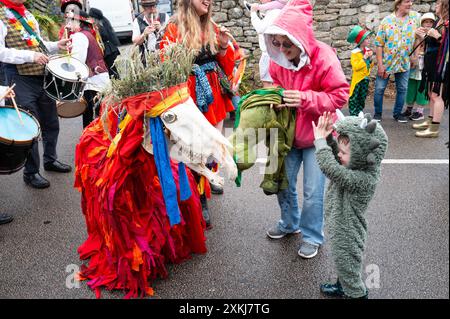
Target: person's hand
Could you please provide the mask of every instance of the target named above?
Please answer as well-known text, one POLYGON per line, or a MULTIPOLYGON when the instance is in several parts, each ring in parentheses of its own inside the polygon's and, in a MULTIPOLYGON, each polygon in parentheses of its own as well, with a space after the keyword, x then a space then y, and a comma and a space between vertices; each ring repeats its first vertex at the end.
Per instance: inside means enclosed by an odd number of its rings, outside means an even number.
POLYGON ((146 36, 147 36, 152 33, 156 30, 154 25, 150 25, 152 26, 147 26, 144 30, 143 34, 146 36))
POLYGON ((34 60, 33 58, 34 63, 36 63, 40 65, 45 65, 49 62, 49 58, 45 55, 44 54, 39 52, 35 52, 34 55, 34 60))
POLYGON ((383 64, 379 64, 381 65, 378 65, 378 73, 377 71, 378 76, 383 77, 381 78, 385 78, 386 69, 384 65, 383 64))
POLYGON ((230 40, 230 33, 228 29, 226 27, 222 26, 221 26, 219 30, 218 41, 220 48, 224 48, 227 47, 230 40))
POLYGON ((282 107, 292 107, 296 108, 300 107, 301 100, 300 95, 300 91, 296 90, 285 90, 283 93, 283 100, 284 104, 279 105, 282 107))
POLYGON ((416 32, 416 34, 419 38, 423 39, 427 33, 427 32, 426 28, 422 27, 418 27, 420 28, 417 28, 415 34, 416 32))
POLYGON ((7 94, 3 97, 6 98, 15 98, 16 95, 14 91, 10 86, 7 90, 7 94))
POLYGON ((326 138, 332 133, 333 129, 333 122, 332 117, 330 112, 326 112, 321 116, 319 118, 317 126, 313 120, 312 122, 313 130, 315 139, 326 138))
POLYGON ((7 98, 15 98, 16 96, 15 92, 13 91, 15 90, 11 90, 6 97, 7 98))
POLYGON ((72 48, 71 39, 62 39, 57 42, 57 44, 59 49, 62 50, 70 50, 72 48))
POLYGON ((433 29, 430 29, 427 33, 428 36, 437 39, 441 38, 442 36, 436 29, 432 28, 433 29))
POLYGON ((160 21, 155 21, 154 20, 153 25, 156 31, 159 31, 161 29, 161 25, 160 21))
POLYGON ((364 54, 364 59, 367 59, 373 56, 373 51, 369 50, 364 54))
POLYGON ((259 9, 259 5, 257 4, 251 4, 251 11, 254 12, 258 11, 259 9))

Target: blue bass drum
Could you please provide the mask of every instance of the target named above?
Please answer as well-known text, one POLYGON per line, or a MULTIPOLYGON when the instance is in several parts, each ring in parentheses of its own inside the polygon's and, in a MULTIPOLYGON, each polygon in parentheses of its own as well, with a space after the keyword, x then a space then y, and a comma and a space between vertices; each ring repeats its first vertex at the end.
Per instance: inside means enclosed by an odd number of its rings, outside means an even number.
POLYGON ((11 174, 18 171, 24 167, 28 155, 32 147, 33 142, 40 136, 40 126, 36 118, 26 111, 19 108, 23 123, 23 126, 15 108, 10 106, 5 107, 0 107, 0 174, 11 174))

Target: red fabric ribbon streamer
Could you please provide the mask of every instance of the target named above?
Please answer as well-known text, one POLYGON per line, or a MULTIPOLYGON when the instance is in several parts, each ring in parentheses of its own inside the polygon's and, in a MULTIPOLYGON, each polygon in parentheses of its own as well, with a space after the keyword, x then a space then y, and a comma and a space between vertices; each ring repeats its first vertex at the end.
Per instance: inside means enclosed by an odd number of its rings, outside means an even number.
MULTIPOLYGON (((152 107, 156 105, 177 91, 187 86, 186 82, 181 84, 177 85, 160 91, 148 93, 144 93, 124 99, 121 104, 125 107, 128 113, 135 120, 141 117, 145 112, 145 111, 149 111, 152 107)), ((179 104, 175 104, 171 106, 173 107, 179 104)))
POLYGON ((23 3, 22 4, 18 4, 14 3, 9 0, 0 0, 0 2, 4 4, 7 8, 12 9, 19 13, 20 15, 24 17, 25 15, 25 11, 27 10, 23 3))

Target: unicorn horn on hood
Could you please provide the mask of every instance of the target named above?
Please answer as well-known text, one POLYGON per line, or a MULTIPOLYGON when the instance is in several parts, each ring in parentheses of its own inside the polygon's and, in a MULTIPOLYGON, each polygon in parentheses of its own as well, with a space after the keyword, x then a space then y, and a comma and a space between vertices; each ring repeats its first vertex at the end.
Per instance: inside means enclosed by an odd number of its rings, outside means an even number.
POLYGON ((336 113, 338 120, 337 118, 337 122, 340 121, 344 120, 345 119, 345 115, 338 109, 336 109, 336 113))

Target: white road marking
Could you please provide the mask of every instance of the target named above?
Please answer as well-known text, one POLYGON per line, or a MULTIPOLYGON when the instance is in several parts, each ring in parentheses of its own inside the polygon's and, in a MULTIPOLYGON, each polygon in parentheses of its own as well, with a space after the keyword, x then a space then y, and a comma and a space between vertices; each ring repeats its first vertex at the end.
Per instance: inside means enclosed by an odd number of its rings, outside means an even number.
MULTIPOLYGON (((449 160, 443 159, 384 159, 381 164, 420 164, 439 165, 449 165, 449 160)), ((255 163, 266 164, 267 162, 267 158, 258 158, 255 163)))
POLYGON ((384 159, 381 164, 428 164, 435 165, 439 164, 444 165, 449 165, 449 160, 441 159, 384 159))

